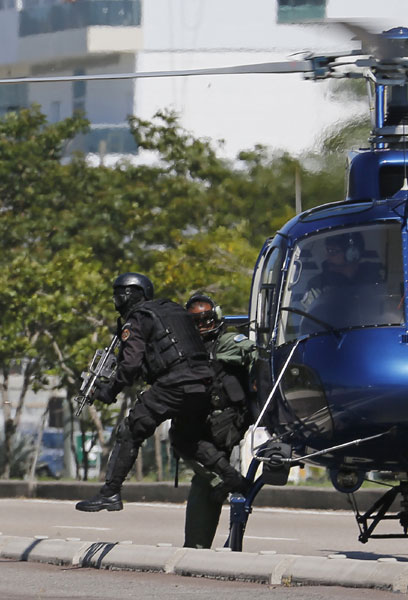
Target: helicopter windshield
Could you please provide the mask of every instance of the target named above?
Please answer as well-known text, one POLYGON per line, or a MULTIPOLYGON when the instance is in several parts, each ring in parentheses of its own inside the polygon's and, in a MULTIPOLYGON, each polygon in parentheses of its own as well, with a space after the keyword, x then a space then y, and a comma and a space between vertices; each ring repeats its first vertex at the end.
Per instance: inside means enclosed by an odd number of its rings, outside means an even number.
POLYGON ((344 228, 314 235, 300 240, 294 248, 283 295, 277 341, 278 345, 295 339, 301 335, 319 333, 354 327, 398 325, 404 322, 403 289, 403 273, 401 227, 397 222, 356 228, 344 228))

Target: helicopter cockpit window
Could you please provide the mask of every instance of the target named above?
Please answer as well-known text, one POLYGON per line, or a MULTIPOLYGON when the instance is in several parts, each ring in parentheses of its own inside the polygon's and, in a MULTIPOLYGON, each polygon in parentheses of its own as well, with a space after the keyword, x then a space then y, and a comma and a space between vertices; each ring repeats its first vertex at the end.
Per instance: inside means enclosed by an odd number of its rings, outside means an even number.
POLYGON ((274 247, 271 251, 265 262, 262 273, 257 301, 256 321, 257 341, 257 345, 261 347, 266 347, 270 339, 274 324, 275 319, 273 317, 277 299, 277 293, 278 285, 281 273, 282 259, 282 249, 278 247, 274 247))
POLYGON ((403 272, 401 226, 395 223, 337 230, 311 236, 300 241, 294 248, 281 305, 287 309, 281 311, 277 343, 281 344, 295 339, 299 336, 347 328, 398 325, 404 322, 403 301, 403 272))

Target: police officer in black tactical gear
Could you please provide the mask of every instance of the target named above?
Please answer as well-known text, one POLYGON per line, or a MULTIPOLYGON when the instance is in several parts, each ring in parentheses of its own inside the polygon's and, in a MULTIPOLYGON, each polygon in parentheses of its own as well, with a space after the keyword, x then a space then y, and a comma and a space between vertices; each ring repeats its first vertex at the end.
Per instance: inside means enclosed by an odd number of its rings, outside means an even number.
POLYGON ((121 315, 119 334, 121 340, 117 369, 113 382, 106 384, 99 384, 95 398, 106 404, 112 404, 124 387, 131 386, 137 378, 142 377, 150 386, 148 390, 139 394, 137 401, 117 430, 115 443, 109 459, 105 483, 96 496, 76 504, 76 510, 91 512, 103 510, 113 511, 122 510, 121 487, 134 463, 142 442, 152 435, 159 424, 168 419, 172 419, 174 427, 194 455, 197 448, 197 443, 203 436, 203 425, 209 412, 211 371, 205 347, 191 317, 183 307, 169 300, 153 300, 153 285, 147 276, 137 273, 126 273, 119 276, 113 283, 113 297, 115 306, 121 315))
POLYGON ((246 336, 226 331, 222 316, 221 308, 207 295, 199 293, 190 297, 186 304, 186 309, 193 317, 206 347, 214 372, 212 391, 211 411, 207 421, 206 435, 208 456, 206 460, 206 467, 196 461, 186 461, 195 472, 188 497, 185 526, 185 547, 210 548, 214 538, 219 520, 223 503, 230 491, 246 493, 248 485, 245 479, 230 465, 229 461, 232 450, 239 443, 252 421, 249 405, 252 384, 249 377, 256 357, 255 346, 246 336), (221 482, 217 474, 222 476, 221 482))

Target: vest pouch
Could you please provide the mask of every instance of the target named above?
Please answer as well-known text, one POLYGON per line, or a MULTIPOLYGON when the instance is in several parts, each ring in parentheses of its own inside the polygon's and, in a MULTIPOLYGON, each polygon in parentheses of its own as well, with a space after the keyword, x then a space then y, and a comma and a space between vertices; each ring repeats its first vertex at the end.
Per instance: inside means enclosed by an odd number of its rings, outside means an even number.
POLYGON ((235 403, 246 404, 246 397, 242 386, 239 380, 235 376, 226 374, 222 380, 222 386, 231 403, 235 403))
POLYGON ((182 357, 183 353, 177 349, 177 339, 170 334, 165 337, 164 337, 159 341, 157 343, 157 348, 160 353, 164 353, 168 351, 170 348, 174 348, 175 352, 178 356, 182 357))
POLYGON ((212 412, 209 416, 207 421, 211 433, 211 437, 214 443, 219 449, 229 451, 240 442, 247 428, 246 423, 246 417, 245 412, 238 411, 232 407, 228 407, 221 411, 217 410, 212 412))
POLYGON ((173 365, 180 362, 184 359, 183 353, 178 349, 176 343, 168 338, 163 338, 161 342, 156 345, 156 357, 158 358, 158 362, 162 365, 161 371, 167 370, 173 365))

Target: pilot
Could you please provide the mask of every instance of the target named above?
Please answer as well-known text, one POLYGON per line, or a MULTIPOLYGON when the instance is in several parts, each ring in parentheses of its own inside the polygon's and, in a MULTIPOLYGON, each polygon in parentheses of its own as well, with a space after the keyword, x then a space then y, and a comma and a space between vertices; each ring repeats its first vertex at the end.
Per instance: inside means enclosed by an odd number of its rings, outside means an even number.
MULTIPOLYGON (((241 334, 226 332, 221 310, 210 296, 199 293, 190 297, 186 304, 186 309, 192 315, 206 347, 214 372, 214 379, 212 389, 212 409, 207 421, 207 441, 212 443, 207 445, 208 452, 216 457, 224 457, 226 471, 233 448, 239 444, 252 420, 249 406, 251 370, 256 356, 254 344, 241 334)), ((202 548, 210 548, 216 532, 223 504, 229 491, 246 493, 248 484, 236 471, 234 476, 232 465, 229 483, 216 484, 218 479, 211 470, 202 469, 197 462, 187 461, 195 473, 193 477, 187 503, 185 526, 185 547, 202 548)), ((172 442, 177 451, 177 436, 172 435, 172 442)))
POLYGON ((325 241, 326 257, 322 264, 322 272, 311 278, 301 302, 304 308, 309 308, 314 301, 325 291, 332 288, 342 288, 350 286, 378 283, 382 282, 384 278, 382 264, 367 261, 361 262, 364 250, 364 237, 359 231, 327 237, 325 241))
POLYGON ((135 461, 141 443, 152 435, 159 424, 168 419, 177 420, 176 431, 181 427, 183 439, 189 449, 194 452, 196 448, 195 442, 203 438, 204 424, 210 408, 210 387, 212 376, 206 349, 193 321, 184 308, 170 300, 153 299, 153 285, 149 278, 140 273, 123 273, 113 282, 113 294, 114 304, 121 317, 119 324, 120 345, 117 370, 113 382, 99 385, 94 398, 106 404, 114 403, 118 394, 126 387, 130 387, 137 378, 141 377, 151 386, 139 395, 135 404, 117 430, 116 439, 108 464, 105 483, 95 497, 76 503, 76 510, 94 512, 102 510, 115 511, 122 510, 121 487, 135 461))

